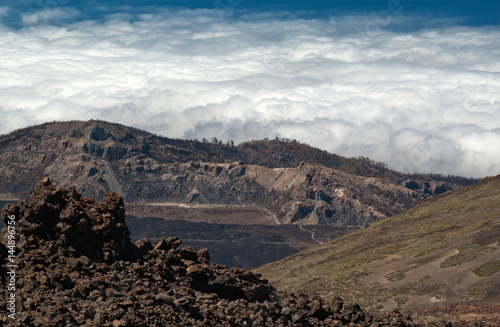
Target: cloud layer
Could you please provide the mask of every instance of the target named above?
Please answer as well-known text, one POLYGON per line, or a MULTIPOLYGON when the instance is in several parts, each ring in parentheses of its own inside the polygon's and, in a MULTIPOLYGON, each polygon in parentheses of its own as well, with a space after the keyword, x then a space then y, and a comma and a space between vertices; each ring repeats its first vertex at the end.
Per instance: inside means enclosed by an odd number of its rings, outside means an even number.
MULTIPOLYGON (((500 174, 500 33, 495 27, 460 27, 447 20, 428 20, 429 27, 402 33, 392 32, 391 26, 408 24, 413 20, 423 26, 422 17, 405 17, 403 13, 333 17, 329 19, 309 19, 293 18, 286 14, 250 14, 234 19, 230 10, 172 10, 156 8, 155 13, 113 14, 98 22, 91 20, 62 25, 61 21, 76 18, 80 12, 71 8, 58 8, 48 12, 36 12, 23 16, 24 28, 15 30, 0 26, 0 133, 46 121, 96 118, 131 125, 170 137, 218 139, 240 141, 277 136, 291 138, 346 156, 368 156, 403 172, 429 172, 480 177, 500 174)), ((5 6, 0 12, 9 12, 5 6)))

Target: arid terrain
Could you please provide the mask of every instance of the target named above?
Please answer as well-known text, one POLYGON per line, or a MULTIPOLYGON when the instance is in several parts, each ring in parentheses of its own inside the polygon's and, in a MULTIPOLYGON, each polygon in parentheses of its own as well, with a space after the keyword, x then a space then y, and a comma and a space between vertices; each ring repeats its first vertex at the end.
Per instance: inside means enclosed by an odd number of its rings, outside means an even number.
MULTIPOLYGON (((153 241, 173 235, 182 238, 185 245, 189 245, 194 249, 210 248, 213 263, 223 264, 232 267, 239 267, 251 269, 256 268, 266 263, 272 262, 321 243, 327 242, 346 233, 355 230, 359 227, 350 227, 323 225, 306 225, 308 226, 278 224, 275 218, 267 210, 256 207, 248 206, 214 205, 191 205, 171 203, 157 204, 124 204, 127 212, 126 220, 131 232, 131 240, 136 241, 142 238, 148 238, 153 241)), ((9 200, 0 201, 0 208, 17 201, 10 196, 9 200)), ((3 228, 3 221, 0 221, 0 229, 3 228)))
POLYGON ((173 326, 337 326, 353 324, 357 326, 417 326, 409 317, 393 311, 382 316, 374 316, 354 304, 345 304, 339 297, 328 303, 319 297, 300 293, 289 294, 278 291, 259 275, 243 269, 210 264, 210 255, 207 249, 196 251, 187 246, 177 249, 183 243, 178 237, 161 238, 154 245, 146 239, 131 243, 125 219, 125 208, 122 197, 113 192, 106 193, 101 204, 91 198, 83 197, 73 188, 55 188, 48 178, 41 181, 25 200, 16 205, 9 205, 1 211, 4 223, 14 220, 16 224, 16 244, 9 248, 7 233, 3 230, 0 246, 0 280, 3 286, 8 282, 16 286, 16 290, 0 289, 0 296, 4 299, 14 294, 15 302, 12 306, 4 300, 0 304, 0 311, 13 315, 1 314, 0 321, 1 326, 45 327, 74 326, 128 326, 132 327, 173 326), (11 252, 15 253, 16 277, 7 275, 5 265, 11 252))
POLYGON ((316 246, 276 262, 268 264, 256 270, 280 289, 291 291, 302 290, 320 294, 327 299, 340 295, 349 300, 355 300, 371 311, 394 309, 408 310, 423 316, 433 312, 446 312, 449 319, 476 319, 480 317, 491 319, 489 323, 493 326, 500 324, 497 314, 500 306, 500 175, 479 182, 473 185, 420 202, 404 213, 377 222, 325 244, 316 246))
POLYGON ((420 200, 469 184, 475 180, 449 176, 404 175, 366 158, 346 158, 305 145, 293 140, 267 140, 247 142, 237 145, 216 140, 206 141, 168 139, 129 127, 93 120, 85 122, 71 122, 49 123, 27 128, 0 136, 0 192, 7 192, 23 198, 39 179, 48 176, 59 186, 75 186, 89 196, 102 199, 104 193, 111 190, 123 195, 127 203, 151 202, 156 203, 174 202, 189 204, 249 205, 266 209, 282 223, 363 226, 380 219, 402 212, 420 200))
MULTIPOLYGON (((154 241, 160 238, 175 235, 183 239, 185 245, 189 245, 194 249, 210 248, 213 263, 223 264, 232 267, 239 267, 251 269, 256 268, 266 263, 275 261, 320 243, 326 242, 358 228, 350 227, 323 225, 319 226, 313 225, 306 226, 279 224, 274 216, 264 209, 253 206, 211 205, 191 205, 174 203, 124 204, 127 212, 126 220, 131 232, 131 240, 136 241, 142 238, 148 238, 154 241)), ((7 204, 18 202, 12 197, 5 196, 5 200, 0 200, 0 209, 7 204)), ((3 228, 3 221, 0 221, 0 229, 3 228)))
MULTIPOLYGON (((366 158, 345 158, 290 140, 260 140, 235 145, 228 142, 167 139, 125 126, 98 121, 43 124, 0 136, 0 206, 28 196, 28 200, 6 208, 26 219, 21 228, 22 258, 30 277, 22 278, 22 292, 42 298, 55 295, 79 298, 89 295, 114 313, 110 316, 96 309, 93 303, 83 300, 54 325, 60 326, 88 321, 98 325, 134 326, 146 309, 133 303, 144 301, 162 307, 149 318, 147 325, 176 322, 188 326, 223 323, 227 325, 243 324, 245 315, 258 312, 261 320, 272 324, 339 325, 351 323, 367 327, 377 320, 384 327, 396 320, 400 326, 414 326, 410 313, 418 323, 433 322, 437 327, 453 321, 453 326, 466 326, 482 320, 482 326, 498 326, 500 220, 500 177, 486 179, 474 184, 475 180, 454 176, 401 174, 366 158), (130 297, 114 283, 123 278, 141 281, 142 290, 130 297), (43 275, 32 251, 51 264, 43 275), (52 279, 61 272, 72 275, 60 285, 52 279), (159 299, 146 296, 151 289, 167 295, 159 299), (89 259, 74 267, 66 263, 83 256, 89 259), (261 304, 257 289, 266 298, 279 304, 261 304), (220 316, 220 312, 233 314, 230 323, 220 316), (51 252, 63 245, 60 260, 51 252), (180 241, 174 237, 181 237, 186 248, 176 251, 180 241), (280 295, 281 290, 309 295, 280 295), (81 196, 72 187, 105 204, 81 196), (361 305, 346 305, 338 296, 361 305), (125 255, 123 246, 131 248, 132 257, 125 255), (208 251, 209 247, 211 262, 217 264, 208 269, 208 251), (112 275, 103 285, 100 281, 105 274, 112 275), (137 270, 146 261, 151 268, 137 270), (174 284, 160 285, 163 278, 174 284), (309 311, 313 302, 319 311, 309 311), (67 239, 79 234, 74 243, 67 239), (164 276, 157 272, 163 269, 169 273, 164 276), (256 275, 240 268, 254 269, 256 275), (119 265, 121 275, 113 275, 119 265), (388 313, 395 309, 405 314, 388 313), (90 283, 92 287, 75 288, 90 283), (234 309, 218 310, 228 305, 234 309), (107 291, 97 294, 101 286, 107 291)), ((28 302, 23 311, 37 310, 35 315, 23 318, 24 325, 45 326, 48 321, 41 318, 48 312, 63 310, 49 300, 39 308, 28 302)))
POLYGON ((216 141, 179 140, 164 138, 136 129, 116 124, 93 120, 85 122, 71 122, 49 123, 16 131, 0 137, 0 191, 11 197, 24 197, 40 178, 49 176, 55 185, 62 187, 72 186, 99 200, 106 191, 115 191, 124 196, 133 238, 145 236, 155 238, 167 235, 172 228, 195 249, 208 246, 212 249, 214 262, 251 268, 277 260, 313 245, 333 239, 348 231, 403 211, 418 201, 462 186, 473 181, 458 177, 403 175, 367 158, 346 158, 311 147, 293 140, 266 140, 249 142, 238 145, 216 141))
POLYGON ((275 226, 280 224, 275 216, 267 210, 256 206, 228 205, 213 205, 207 204, 203 205, 175 203, 126 203, 127 215, 134 216, 138 218, 149 217, 160 217, 166 220, 184 220, 192 222, 197 222, 226 224, 237 223, 240 225, 262 225, 275 226))
POLYGON ((274 216, 266 210, 257 207, 221 205, 190 205, 170 203, 166 204, 125 204, 127 214, 126 219, 134 241, 144 237, 154 240, 171 235, 175 235, 183 239, 184 244, 189 245, 194 249, 209 248, 211 253, 212 262, 226 265, 230 267, 239 267, 253 269, 266 263, 278 260, 297 252, 330 240, 357 229, 357 227, 350 227, 323 225, 300 225, 278 224, 274 216))

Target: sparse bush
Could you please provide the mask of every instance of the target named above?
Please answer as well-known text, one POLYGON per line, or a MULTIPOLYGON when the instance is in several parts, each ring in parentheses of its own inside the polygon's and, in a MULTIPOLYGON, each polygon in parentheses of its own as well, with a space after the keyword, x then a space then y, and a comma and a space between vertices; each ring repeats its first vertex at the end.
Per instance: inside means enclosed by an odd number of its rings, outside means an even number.
POLYGON ((393 282, 404 279, 406 276, 404 271, 397 271, 390 273, 384 277, 386 278, 386 279, 392 282, 393 282))
POLYGON ((480 300, 485 298, 488 293, 491 289, 493 285, 494 284, 490 281, 489 281, 476 288, 472 288, 466 291, 460 298, 466 300, 480 300))
POLYGON ((478 277, 485 277, 490 276, 500 271, 500 261, 491 261, 480 266, 473 271, 478 277))
POLYGON ((440 268, 446 268, 460 265, 466 262, 472 261, 481 255, 483 255, 488 252, 495 250, 495 248, 489 247, 482 247, 478 244, 465 243, 457 248, 459 253, 451 256, 441 263, 440 268))

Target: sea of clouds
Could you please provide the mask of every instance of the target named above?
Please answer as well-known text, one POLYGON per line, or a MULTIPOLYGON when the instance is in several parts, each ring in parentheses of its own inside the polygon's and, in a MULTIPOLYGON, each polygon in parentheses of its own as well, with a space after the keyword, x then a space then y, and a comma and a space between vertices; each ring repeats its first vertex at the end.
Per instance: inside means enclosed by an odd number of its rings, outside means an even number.
MULTIPOLYGON (((500 32, 497 27, 466 27, 451 19, 407 16, 402 12, 386 12, 315 19, 306 19, 287 13, 251 13, 234 16, 230 9, 206 9, 178 10, 161 8, 112 14, 98 20, 77 18, 83 14, 77 9, 60 7, 31 12, 21 16, 22 28, 0 27, 0 134, 31 125, 54 120, 85 120, 94 118, 130 125, 169 137, 242 141, 276 136, 290 138, 345 156, 367 156, 400 171, 451 174, 478 177, 500 174, 500 32), (417 29, 408 28, 413 24, 422 26, 417 29)), ((9 13, 9 7, 0 7, 0 23, 9 13)))

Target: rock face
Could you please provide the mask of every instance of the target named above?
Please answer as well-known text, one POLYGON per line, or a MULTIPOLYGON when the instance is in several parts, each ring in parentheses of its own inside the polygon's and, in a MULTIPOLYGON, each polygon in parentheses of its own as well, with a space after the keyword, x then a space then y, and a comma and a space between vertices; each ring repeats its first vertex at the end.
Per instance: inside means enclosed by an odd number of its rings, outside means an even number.
POLYGON ((152 194, 160 188, 160 201, 200 204, 236 204, 257 205, 271 211, 283 224, 332 224, 348 226, 361 226, 402 211, 424 197, 423 193, 418 192, 382 179, 369 178, 352 175, 333 169, 305 163, 292 168, 269 168, 256 165, 249 165, 240 161, 231 163, 173 163, 163 168, 157 179, 149 178, 147 183, 141 184, 141 192, 152 194))
POLYGON ((49 179, 45 177, 38 186, 27 198, 23 206, 10 206, 11 210, 6 212, 22 219, 16 227, 16 231, 21 236, 16 245, 21 249, 34 247, 36 251, 29 251, 28 258, 38 255, 79 257, 86 256, 91 260, 109 262, 128 257, 133 249, 130 243, 130 234, 125 224, 125 212, 122 197, 113 192, 107 193, 104 198, 104 203, 97 203, 91 198, 81 198, 81 194, 73 188, 66 188, 58 189, 52 185, 49 179))
POLYGON ((459 185, 423 176, 406 176, 364 159, 345 158, 298 143, 273 140, 249 142, 236 146, 217 143, 167 139, 125 126, 98 121, 49 123, 24 129, 0 137, 0 191, 7 191, 24 198, 40 178, 50 175, 56 185, 78 187, 82 192, 99 200, 110 190, 122 194, 126 202, 164 202, 257 205, 271 211, 282 223, 313 224, 325 224, 362 226, 405 210, 418 201, 455 188, 459 185))
MULTIPOLYGON (((57 188, 44 178, 25 200, 15 205, 7 205, 2 212, 2 220, 7 224, 15 217, 15 254, 16 274, 14 279, 16 304, 15 320, 2 313, 0 323, 4 326, 235 326, 339 326, 351 323, 355 326, 417 326, 410 318, 394 312, 381 317, 370 316, 357 305, 346 305, 339 297, 328 303, 318 297, 301 294, 292 295, 278 292, 265 280, 248 270, 236 268, 229 269, 221 265, 210 265, 208 250, 193 251, 189 246, 178 250, 181 240, 175 237, 158 240, 155 246, 145 239, 132 244, 125 223, 122 197, 115 193, 106 193, 103 203, 96 203, 92 198, 84 198, 73 188, 57 188)), ((0 246, 1 284, 6 285, 13 280, 5 272, 8 256, 8 234, 5 228, 2 232, 2 242, 0 246)), ((5 300, 11 292, 2 286, 0 296, 5 300)), ((1 301, 0 309, 3 313, 7 312, 7 301, 1 301)), ((97 138, 106 137, 96 133, 97 138)))

